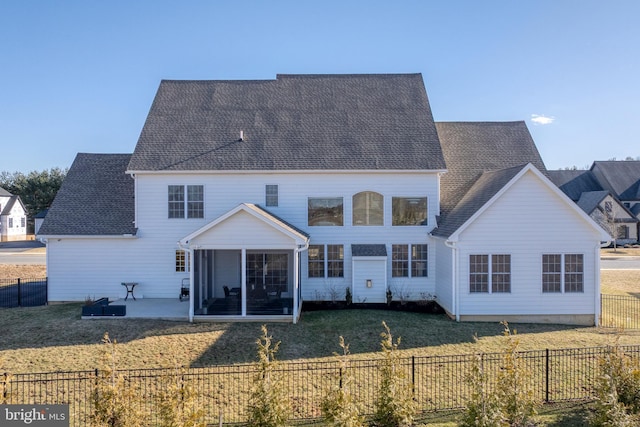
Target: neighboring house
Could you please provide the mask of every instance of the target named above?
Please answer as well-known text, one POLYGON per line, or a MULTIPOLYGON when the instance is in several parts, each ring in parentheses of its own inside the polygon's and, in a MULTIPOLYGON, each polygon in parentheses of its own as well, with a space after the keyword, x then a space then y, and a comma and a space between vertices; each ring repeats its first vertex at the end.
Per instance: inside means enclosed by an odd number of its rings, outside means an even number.
POLYGON ((48 209, 44 209, 36 214, 34 217, 34 233, 37 237, 39 230, 48 212, 48 209))
POLYGON ((297 320, 304 300, 343 300, 348 287, 355 303, 384 303, 389 289, 396 299, 419 301, 435 294, 439 303, 457 320, 517 319, 521 321, 597 324, 599 284, 599 244, 606 233, 548 180, 545 167, 524 123, 434 123, 421 75, 278 75, 274 81, 162 81, 133 154, 78 154, 41 228, 40 235, 47 243, 50 300, 83 300, 87 295, 121 297, 126 293, 120 282, 137 282, 136 294, 148 298, 178 298, 181 283, 189 281, 190 320, 297 320))
POLYGON ((589 170, 565 170, 549 171, 550 178, 561 190, 608 232, 610 242, 615 236, 616 244, 637 243, 640 230, 640 162, 632 161, 596 161, 589 170))
POLYGON ((0 241, 5 242, 5 241, 26 240, 26 222, 27 218, 26 209, 19 196, 14 195, 5 190, 0 187, 0 241))

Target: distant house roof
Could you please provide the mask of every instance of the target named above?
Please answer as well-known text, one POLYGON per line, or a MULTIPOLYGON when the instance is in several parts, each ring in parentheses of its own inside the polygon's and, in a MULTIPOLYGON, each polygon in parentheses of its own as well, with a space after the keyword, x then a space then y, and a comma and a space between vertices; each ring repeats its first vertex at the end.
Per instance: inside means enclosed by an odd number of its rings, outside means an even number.
POLYGON ((3 188, 0 187, 0 197, 8 197, 12 196, 12 193, 9 192, 3 188))
POLYGON ((368 75, 277 75, 276 80, 236 81, 162 81, 154 100, 128 167, 129 171, 180 171, 217 170, 221 171, 308 170, 444 170, 445 164, 421 74, 372 74, 368 75))
POLYGON ((550 170, 548 173, 551 180, 557 186, 570 198, 576 202, 581 198, 582 193, 587 192, 600 191, 604 189, 597 180, 592 171, 588 170, 550 170))
POLYGON ((40 236, 63 235, 81 235, 102 236, 135 234, 134 219, 134 180, 124 172, 131 158, 131 154, 90 154, 80 153, 76 157, 44 220, 39 232, 40 236))
POLYGON ((640 161, 595 161, 590 169, 604 188, 610 190, 619 200, 640 200, 640 161))
POLYGON ((519 122, 440 122, 436 123, 448 172, 441 177, 441 215, 438 222, 438 228, 432 232, 437 236, 448 236, 467 220, 508 182, 529 163, 539 170, 542 174, 546 174, 546 168, 525 123, 519 122))
POLYGON ((5 205, 2 208, 0 215, 9 215, 11 212, 17 201, 21 206, 26 213, 26 209, 19 196, 15 195, 10 195, 9 199, 5 205))
POLYGON ((48 209, 46 209, 39 211, 34 217, 34 219, 44 219, 46 216, 48 212, 48 209))
POLYGON ((606 190, 602 190, 598 191, 587 191, 582 193, 577 203, 582 210, 588 214, 591 214, 599 205, 606 197, 610 195, 610 192, 606 190))

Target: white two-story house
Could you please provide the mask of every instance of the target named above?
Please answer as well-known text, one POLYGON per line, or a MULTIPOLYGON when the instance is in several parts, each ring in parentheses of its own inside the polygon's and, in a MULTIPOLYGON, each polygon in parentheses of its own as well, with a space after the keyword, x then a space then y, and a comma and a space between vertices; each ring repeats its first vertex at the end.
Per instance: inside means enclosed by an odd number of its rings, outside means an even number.
POLYGON ((26 239, 26 229, 27 211, 19 196, 14 195, 0 187, 0 242, 22 240, 26 239))
POLYGON ((546 178, 544 166, 523 122, 491 125, 435 124, 421 75, 280 75, 273 81, 162 81, 133 154, 78 154, 39 232, 46 241, 50 300, 80 300, 89 295, 123 297, 122 282, 137 282, 136 292, 146 298, 178 298, 181 282, 189 282, 190 320, 268 319, 298 321, 303 301, 345 299, 348 291, 354 303, 384 303, 388 293, 413 301, 432 294, 449 314, 459 320, 505 318, 592 324, 597 321, 599 283, 597 246, 605 233, 546 178))

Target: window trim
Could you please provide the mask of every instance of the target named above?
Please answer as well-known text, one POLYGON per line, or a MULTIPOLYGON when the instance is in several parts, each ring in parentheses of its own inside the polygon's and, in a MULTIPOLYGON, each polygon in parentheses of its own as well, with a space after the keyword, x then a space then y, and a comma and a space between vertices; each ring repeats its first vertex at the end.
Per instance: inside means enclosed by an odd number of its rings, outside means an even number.
POLYGON ((279 188, 278 184, 265 184, 265 207, 278 207, 279 203, 279 188), (272 191, 275 190, 275 193, 272 191))
POLYGON ((512 255, 507 253, 487 253, 485 254, 469 254, 469 271, 468 293, 473 294, 512 294, 512 255), (480 290, 472 290, 472 277, 484 278, 484 283, 480 283, 481 287, 480 290), (486 266, 484 264, 472 264, 472 257, 486 257, 486 266), (494 264, 494 257, 504 257, 509 261, 499 264, 494 264), (502 271, 494 272, 496 265, 504 265, 508 267, 508 271, 502 271), (481 265, 487 271, 472 271, 472 265, 481 265), (499 284, 508 286, 507 290, 498 290, 499 284), (506 278, 507 280, 502 283, 499 283, 498 277, 506 278))
POLYGON ((205 192, 204 185, 200 184, 169 184, 167 188, 167 215, 168 219, 203 219, 205 216, 205 192), (202 197, 199 199, 192 198, 194 189, 199 189, 198 193, 202 197), (179 188, 182 190, 178 193, 172 194, 172 189, 176 190, 179 188), (172 196, 177 198, 172 201, 172 196), (181 201, 177 196, 181 196, 181 201))
POLYGON ((362 191, 352 195, 352 226, 384 226, 384 195, 374 191, 362 191), (356 197, 360 198, 360 197, 364 198, 364 209, 362 209, 362 215, 356 215, 356 197), (380 207, 379 212, 372 206, 376 203, 372 200, 375 197, 379 197, 379 201, 380 207), (372 218, 376 220, 379 216, 379 223, 372 223, 372 218), (363 219, 363 221, 359 223, 355 222, 359 219, 363 219))
POLYGON ((424 226, 428 225, 429 219, 429 197, 425 195, 426 196, 391 196, 391 224, 393 227, 416 226, 424 226), (413 200, 420 200, 424 199, 424 219, 419 223, 414 223, 410 224, 397 222, 395 213, 396 211, 396 204, 403 200, 413 200))
POLYGON ((429 264, 428 259, 429 249, 429 245, 425 243, 414 244, 392 244, 391 251, 392 254, 391 259, 391 274, 392 278, 425 278, 429 277, 429 264), (414 275, 414 265, 424 260, 425 265, 425 275, 414 275), (419 246, 423 247, 425 250, 425 259, 414 257, 414 248, 419 246), (395 249, 399 249, 400 248, 404 249, 400 255, 405 255, 407 257, 395 259, 397 253, 395 249), (400 269, 407 274, 405 275, 397 275, 396 271, 400 269), (406 266, 400 266, 405 263, 406 266), (396 268, 397 265, 400 268, 396 268))
POLYGON ((335 227, 340 227, 344 226, 344 197, 307 197, 307 225, 310 227, 320 226, 335 227), (326 209, 330 210, 339 208, 340 214, 340 219, 339 224, 330 223, 320 224, 311 223, 311 204, 312 200, 340 201, 341 202, 334 207, 327 206, 326 209))
POLYGON ((176 249, 175 252, 175 273, 190 273, 190 252, 186 250, 176 249))
POLYGON ((541 270, 542 274, 541 281, 541 290, 543 294, 561 294, 570 293, 568 294, 584 293, 585 277, 584 258, 584 254, 580 253, 543 253, 541 259, 541 270), (544 261, 546 256, 559 256, 560 258, 559 265, 560 271, 551 272, 558 277, 559 274, 560 284, 560 290, 545 290, 545 275, 549 275, 550 273, 544 271, 545 267, 544 261), (575 277, 580 277, 579 290, 567 290, 567 280, 570 274, 575 277), (575 264, 580 266, 581 270, 579 271, 569 271, 567 263, 571 261, 566 258, 569 257, 579 257, 579 263, 575 264))
POLYGON ((319 250, 319 255, 317 259, 311 259, 307 254, 307 278, 312 279, 340 279, 344 278, 344 244, 315 244, 313 245, 309 245, 309 249, 319 250), (322 275, 310 275, 310 271, 318 272, 322 271, 322 275), (316 266, 314 269, 310 269, 312 263, 316 266), (337 259, 331 256, 337 254, 337 259), (334 275, 337 270, 338 274, 334 275), (323 268, 320 270, 319 266, 323 268))

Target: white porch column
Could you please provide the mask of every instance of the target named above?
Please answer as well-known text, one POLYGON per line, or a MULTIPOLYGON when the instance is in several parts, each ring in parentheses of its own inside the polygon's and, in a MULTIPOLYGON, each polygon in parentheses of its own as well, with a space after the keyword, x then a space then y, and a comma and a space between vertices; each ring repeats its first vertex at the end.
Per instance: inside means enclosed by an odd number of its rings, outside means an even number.
POLYGON ((298 316, 299 310, 298 304, 299 288, 300 285, 299 280, 299 263, 300 251, 297 247, 294 249, 293 270, 293 280, 294 284, 293 289, 293 324, 297 323, 298 316))
POLYGON ((189 321, 193 323, 194 315, 194 266, 195 262, 194 257, 194 250, 191 248, 188 249, 189 259, 189 287, 190 285, 189 294, 189 321))
POLYGON ((246 277, 246 249, 242 247, 241 252, 241 315, 246 317, 246 302, 247 298, 246 277))

